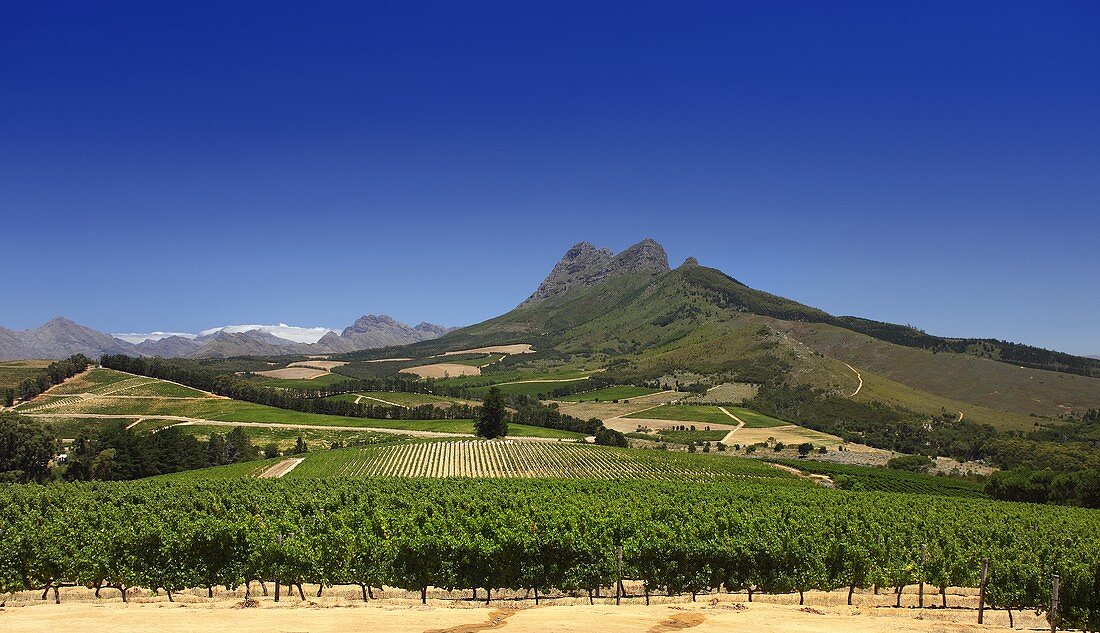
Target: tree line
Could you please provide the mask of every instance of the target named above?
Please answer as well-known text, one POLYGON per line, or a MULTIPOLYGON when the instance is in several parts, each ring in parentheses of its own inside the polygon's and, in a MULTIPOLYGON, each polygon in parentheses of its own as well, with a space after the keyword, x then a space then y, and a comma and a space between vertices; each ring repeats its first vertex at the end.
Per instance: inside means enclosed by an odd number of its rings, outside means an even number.
POLYGON ((616 584, 616 550, 622 547, 623 577, 643 582, 642 597, 716 592, 795 593, 818 590, 885 590, 900 596, 922 582, 948 607, 947 587, 979 585, 983 559, 988 560, 987 605, 1009 610, 1050 610, 1053 575, 1061 576, 1059 620, 1064 627, 1100 629, 1100 513, 1081 509, 883 493, 852 493, 795 485, 622 482, 600 484, 547 480, 485 481, 362 479, 69 484, 0 487, 0 593, 74 585, 126 591, 134 586, 173 594, 188 588, 241 587, 260 580, 295 588, 303 600, 302 584, 358 586, 367 600, 373 587, 399 587, 426 595, 429 587, 472 590, 530 589, 536 598, 571 593, 592 596, 616 584))
POLYGON ((253 444, 240 426, 224 434, 212 433, 205 442, 177 427, 169 427, 146 433, 139 433, 127 428, 125 422, 105 421, 95 433, 82 432, 65 452, 53 425, 12 413, 0 414, 0 482, 11 483, 45 482, 57 479, 68 481, 111 480, 129 480, 213 466, 219 466, 278 455, 278 447, 272 444, 262 450, 253 444))
POLYGON ((2 395, 4 405, 11 407, 17 399, 25 401, 34 398, 52 387, 77 374, 86 370, 91 361, 82 354, 77 354, 60 361, 52 362, 34 377, 25 379, 18 384, 15 389, 5 389, 2 395))

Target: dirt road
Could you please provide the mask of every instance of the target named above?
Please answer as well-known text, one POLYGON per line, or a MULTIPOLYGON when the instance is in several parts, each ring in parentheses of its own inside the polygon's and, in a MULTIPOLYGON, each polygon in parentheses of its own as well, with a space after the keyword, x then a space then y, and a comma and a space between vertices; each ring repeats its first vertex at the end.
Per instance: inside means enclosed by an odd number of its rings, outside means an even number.
POLYGON ((282 460, 261 473, 258 478, 281 478, 291 471, 304 461, 304 458, 293 458, 282 460))
POLYGON ((858 385, 854 392, 851 393, 849 397, 853 397, 857 395, 861 391, 863 384, 863 380, 860 372, 848 363, 843 363, 855 373, 858 380, 858 385))

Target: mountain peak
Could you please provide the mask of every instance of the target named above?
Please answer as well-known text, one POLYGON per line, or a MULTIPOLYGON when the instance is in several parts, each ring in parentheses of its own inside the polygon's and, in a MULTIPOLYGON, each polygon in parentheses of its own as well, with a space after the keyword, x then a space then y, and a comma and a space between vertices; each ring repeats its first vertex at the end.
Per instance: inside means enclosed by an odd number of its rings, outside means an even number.
POLYGON ((578 242, 568 250, 535 292, 519 306, 523 307, 565 293, 574 288, 593 286, 614 275, 647 271, 664 272, 669 270, 667 254, 662 246, 649 237, 617 254, 606 248, 599 248, 587 241, 578 242))
POLYGON ((643 270, 653 270, 659 272, 667 272, 669 268, 667 253, 661 245, 651 238, 647 238, 629 247, 614 257, 613 263, 619 270, 633 272, 643 270))
POLYGON ((682 263, 680 267, 683 268, 696 267, 701 266, 699 262, 694 256, 690 256, 682 263))

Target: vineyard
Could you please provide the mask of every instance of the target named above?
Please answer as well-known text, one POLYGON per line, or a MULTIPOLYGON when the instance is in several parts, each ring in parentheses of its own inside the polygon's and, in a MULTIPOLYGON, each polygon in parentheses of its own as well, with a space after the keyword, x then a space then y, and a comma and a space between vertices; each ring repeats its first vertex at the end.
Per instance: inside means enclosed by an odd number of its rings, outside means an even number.
POLYGON ((733 478, 781 478, 795 481, 778 470, 758 461, 717 456, 692 456, 680 453, 645 450, 633 450, 567 443, 547 443, 469 440, 425 442, 376 447, 327 451, 311 455, 287 477, 293 478, 342 477, 456 477, 602 479, 608 480, 639 479, 670 481, 708 481, 733 478))
POLYGON ((0 593, 74 584, 126 590, 134 586, 173 594, 189 588, 236 587, 261 579, 286 585, 359 585, 366 600, 369 587, 399 587, 427 594, 427 588, 532 589, 535 597, 562 592, 590 593, 615 586, 617 546, 622 546, 622 577, 640 585, 639 600, 655 592, 692 595, 720 590, 772 594, 875 587, 898 593, 919 582, 927 584, 935 602, 948 602, 946 587, 977 586, 983 559, 989 560, 985 602, 992 608, 1046 611, 1051 603, 1053 575, 1060 576, 1059 620, 1064 627, 1100 629, 1100 512, 1079 509, 884 493, 847 493, 806 486, 777 486, 752 480, 706 484, 543 480, 381 479, 253 480, 0 487, 0 593))

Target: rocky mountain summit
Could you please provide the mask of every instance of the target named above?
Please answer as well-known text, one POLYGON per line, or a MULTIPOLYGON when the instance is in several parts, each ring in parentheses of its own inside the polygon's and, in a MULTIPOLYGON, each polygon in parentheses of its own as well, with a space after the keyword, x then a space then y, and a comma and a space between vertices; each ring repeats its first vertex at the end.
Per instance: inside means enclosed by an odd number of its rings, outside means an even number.
POLYGON ((653 239, 647 238, 615 255, 610 249, 597 247, 586 241, 578 243, 569 249, 534 293, 518 307, 524 307, 537 303, 545 299, 563 294, 577 288, 594 286, 611 277, 621 274, 649 271, 657 273, 669 271, 668 255, 662 246, 653 239))

